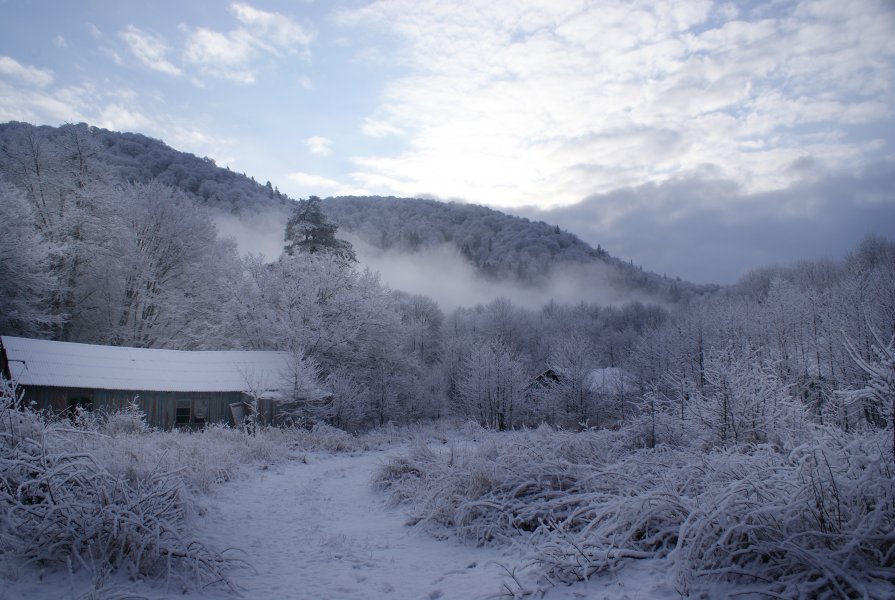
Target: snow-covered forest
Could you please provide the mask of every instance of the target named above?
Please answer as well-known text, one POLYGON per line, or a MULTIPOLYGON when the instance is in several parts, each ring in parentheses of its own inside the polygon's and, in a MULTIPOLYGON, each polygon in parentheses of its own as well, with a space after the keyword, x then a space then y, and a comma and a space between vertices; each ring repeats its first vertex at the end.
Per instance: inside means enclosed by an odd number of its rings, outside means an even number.
POLYGON ((698 596, 719 588, 769 597, 892 597, 895 586, 895 241, 869 236, 846 257, 755 270, 730 287, 696 286, 643 271, 554 227, 475 207, 396 199, 288 199, 274 188, 149 141, 79 125, 42 129, 16 123, 0 126, 0 334, 145 348, 286 350, 296 356, 298 382, 287 399, 295 421, 318 424, 312 432, 268 429, 252 435, 219 427, 197 434, 144 431, 138 410, 65 424, 20 407, 15 389, 5 381, 0 418, 0 556, 72 570, 124 570, 138 577, 178 572, 188 589, 229 581, 226 556, 190 535, 188 514, 199 504, 193 495, 227 483, 242 463, 324 448, 335 439, 357 451, 358 434, 428 422, 466 423, 467 442, 440 453, 425 439, 390 457, 376 474, 375 486, 430 533, 479 545, 519 545, 531 558, 526 577, 511 578, 502 591, 509 596, 548 594, 644 559, 668 560, 668 580, 678 594, 698 596), (391 289, 357 263, 351 245, 338 237, 339 225, 380 247, 409 251, 449 242, 486 277, 537 284, 562 263, 599 263, 615 270, 606 281, 637 300, 606 304, 549 302, 539 309, 521 308, 510 296, 446 312, 431 298, 391 289), (281 215, 282 256, 239 255, 235 241, 218 235, 214 215, 221 213, 281 215), (209 456, 231 455, 232 465, 177 466, 171 457, 192 455, 191 444, 207 445, 209 456))

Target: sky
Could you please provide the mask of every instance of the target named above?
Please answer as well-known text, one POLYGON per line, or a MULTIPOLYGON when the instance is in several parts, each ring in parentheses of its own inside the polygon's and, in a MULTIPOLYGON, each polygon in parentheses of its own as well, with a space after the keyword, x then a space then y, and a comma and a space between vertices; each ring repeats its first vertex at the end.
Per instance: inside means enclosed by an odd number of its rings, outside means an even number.
POLYGON ((294 197, 365 194, 423 197, 470 202, 556 224, 646 269, 699 282, 731 282, 753 267, 810 258, 839 257, 869 233, 895 238, 895 3, 887 0, 794 2, 620 1, 533 0, 517 2, 424 0, 254 0, 250 2, 87 0, 77 2, 0 0, 0 119, 52 125, 81 121, 113 130, 139 132, 272 184, 294 197))

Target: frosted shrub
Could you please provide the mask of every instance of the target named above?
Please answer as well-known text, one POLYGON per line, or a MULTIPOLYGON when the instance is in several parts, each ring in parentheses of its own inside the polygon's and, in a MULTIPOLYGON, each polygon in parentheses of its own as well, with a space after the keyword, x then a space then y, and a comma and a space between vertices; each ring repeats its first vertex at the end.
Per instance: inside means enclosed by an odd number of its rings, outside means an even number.
POLYGON ((681 526, 676 559, 676 578, 681 590, 692 591, 707 582, 732 581, 783 597, 892 597, 895 585, 895 475, 882 454, 882 435, 852 438, 826 436, 821 441, 797 448, 787 455, 762 447, 749 457, 721 453, 712 457, 715 472, 720 476, 698 498, 693 511, 681 526))
POLYGON ((694 439, 702 439, 705 448, 729 447, 741 444, 755 444, 770 443, 787 450, 801 443, 806 432, 807 416, 804 407, 792 397, 788 388, 777 376, 773 364, 762 358, 756 349, 743 350, 728 347, 707 353, 705 361, 706 387, 701 391, 696 391, 688 407, 689 422, 685 427, 694 439))
POLYGON ((109 413, 105 418, 103 424, 103 429, 105 433, 114 436, 125 434, 131 434, 140 433, 146 431, 148 427, 145 414, 134 399, 123 409, 109 413))
POLYGON ((68 422, 44 421, 40 415, 20 405, 20 396, 13 386, 3 380, 0 396, 0 524, 0 554, 21 559, 28 563, 105 571, 123 570, 132 576, 167 575, 200 585, 226 580, 223 569, 229 561, 187 534, 186 517, 191 503, 181 475, 158 466, 144 472, 133 472, 130 477, 115 475, 96 458, 106 458, 113 438, 94 432, 72 429, 68 422))
POLYGON ((322 422, 316 422, 311 431, 311 436, 305 436, 311 440, 313 446, 317 449, 325 450, 333 452, 340 452, 358 449, 354 438, 351 435, 344 431, 322 422))
POLYGON ((35 447, 34 439, 39 439, 43 426, 39 415, 33 411, 23 409, 21 391, 5 378, 0 377, 0 437, 0 449, 3 459, 12 460, 19 452, 31 452, 35 447))
POLYGON ((395 458, 378 472, 374 483, 408 508, 412 523, 421 523, 440 537, 452 534, 478 543, 523 540, 532 547, 532 566, 542 575, 542 585, 580 581, 621 567, 628 560, 666 557, 672 562, 675 585, 683 593, 699 595, 721 586, 737 586, 736 592, 783 597, 893 597, 895 590, 895 475, 886 457, 885 432, 856 436, 815 428, 808 437, 814 440, 783 452, 778 444, 739 445, 706 453, 697 448, 659 446, 653 449, 624 449, 631 432, 554 432, 541 428, 534 432, 488 433, 480 445, 443 455, 416 445, 409 456, 395 458))
POLYGON ((112 477, 86 455, 56 455, 32 463, 30 476, 4 486, 0 493, 9 530, 3 533, 3 549, 32 562, 65 565, 69 562, 89 568, 96 564, 115 570, 124 569, 133 575, 194 574, 200 584, 223 580, 224 559, 184 533, 185 500, 181 480, 172 474, 156 473, 133 484, 112 477))
POLYGON ((83 406, 77 405, 72 416, 72 423, 76 428, 87 431, 98 431, 103 425, 103 416, 85 408, 83 406))

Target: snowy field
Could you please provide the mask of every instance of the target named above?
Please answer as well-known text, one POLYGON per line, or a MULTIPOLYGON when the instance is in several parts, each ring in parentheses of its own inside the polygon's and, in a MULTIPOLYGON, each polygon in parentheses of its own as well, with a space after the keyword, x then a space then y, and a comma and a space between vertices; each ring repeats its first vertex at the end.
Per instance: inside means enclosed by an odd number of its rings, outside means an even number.
POLYGON ((0 560, 0 600, 34 598, 86 600, 138 598, 391 599, 588 598, 661 600, 679 597, 892 598, 895 594, 895 478, 887 449, 890 432, 847 434, 832 429, 806 428, 799 443, 750 445, 710 451, 686 445, 639 448, 636 427, 575 433, 546 427, 510 432, 487 431, 476 424, 387 427, 356 437, 322 423, 306 428, 261 428, 255 433, 215 426, 193 433, 149 430, 137 406, 109 415, 77 414, 73 421, 55 421, 16 406, 9 388, 0 407, 0 560))
MULTIPOLYGON (((246 597, 277 599, 458 599, 506 597, 515 588, 506 571, 522 571, 524 559, 510 547, 478 547, 451 539, 439 540, 415 527, 408 527, 403 511, 385 506, 382 497, 370 488, 370 475, 383 465, 383 458, 396 455, 396 451, 372 451, 344 455, 310 454, 307 464, 294 461, 222 490, 215 499, 201 528, 216 547, 239 546, 257 572, 233 574, 246 597)), ((637 581, 607 580, 586 590, 563 586, 546 595, 550 598, 606 597, 611 598, 656 598, 662 586, 655 581, 656 573, 640 572, 637 581)), ((670 589, 667 597, 678 597, 670 589)), ((222 598, 229 597, 215 594, 207 597, 222 598)))
MULTIPOLYGON (((497 544, 484 546, 436 536, 419 526, 410 526, 404 509, 389 505, 384 494, 374 489, 371 478, 389 461, 408 452, 408 444, 390 436, 377 441, 380 447, 366 450, 298 452, 287 460, 264 461, 243 467, 232 481, 217 485, 197 498, 198 514, 191 519, 197 538, 234 560, 225 570, 230 586, 219 584, 199 588, 163 578, 130 581, 120 573, 93 577, 82 568, 73 572, 57 568, 18 567, 10 561, 3 565, 1 600, 22 598, 157 599, 174 597, 228 600, 235 598, 297 599, 477 599, 514 597, 532 577, 525 568, 528 561, 523 548, 497 544)), ((671 587, 663 583, 663 560, 654 565, 640 566, 584 584, 557 587, 537 596, 560 600, 578 598, 678 598, 671 587)), ((461 439, 430 443, 435 452, 475 443, 461 439)))

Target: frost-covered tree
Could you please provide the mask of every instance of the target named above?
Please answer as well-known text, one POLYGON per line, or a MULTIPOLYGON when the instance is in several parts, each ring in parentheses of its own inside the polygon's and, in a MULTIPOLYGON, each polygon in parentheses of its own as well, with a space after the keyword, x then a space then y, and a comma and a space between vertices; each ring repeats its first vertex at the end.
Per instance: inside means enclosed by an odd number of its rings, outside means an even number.
POLYGON ((524 424, 526 415, 525 407, 523 402, 527 380, 522 365, 505 345, 497 341, 491 342, 479 342, 472 347, 463 362, 457 389, 458 398, 466 415, 477 420, 482 426, 499 430, 510 429, 524 424))
POLYGON ((278 416, 285 422, 299 423, 307 419, 320 419, 331 420, 331 393, 327 390, 319 367, 316 361, 300 348, 291 353, 291 358, 280 374, 280 389, 275 390, 278 416))
MULTIPOLYGON (((402 419, 412 412, 418 369, 416 359, 402 352, 402 341, 406 336, 395 299, 380 283, 377 275, 369 271, 360 271, 334 255, 318 254, 283 255, 274 264, 266 264, 258 257, 246 258, 244 280, 233 286, 227 310, 231 317, 232 338, 240 340, 246 348, 292 350, 300 348, 320 366, 322 376, 327 379, 333 377, 350 387, 352 382, 363 382, 364 394, 352 394, 349 405, 362 399, 366 404, 361 411, 369 421, 383 423, 390 419, 402 419)), ((348 410, 356 417, 356 407, 352 406, 348 410)))
POLYGON ((846 347, 851 357, 866 376, 865 384, 858 389, 841 390, 838 394, 843 400, 845 406, 859 404, 865 421, 872 426, 884 427, 892 430, 892 458, 895 463, 895 333, 886 345, 875 330, 870 330, 875 342, 872 349, 873 357, 869 359, 863 356, 850 340, 846 339, 846 347))
POLYGON ((442 347, 442 327, 444 319, 444 315, 436 302, 426 296, 396 293, 396 298, 400 311, 402 324, 407 336, 404 343, 405 351, 416 358, 419 364, 429 366, 436 364, 440 359, 442 347))
POLYGON ((221 319, 220 306, 224 299, 224 271, 236 264, 233 243, 220 241, 210 214, 184 194, 157 182, 146 184, 126 184, 112 191, 117 201, 107 217, 109 225, 105 247, 90 259, 96 292, 84 302, 92 311, 75 325, 80 338, 103 343, 141 347, 167 347, 196 348, 213 346, 218 340, 221 319))
POLYGON ((31 208, 21 192, 0 177, 0 260, 0 333, 29 336, 41 336, 49 332, 51 326, 64 320, 65 315, 54 313, 52 301, 56 287, 56 280, 50 269, 51 245, 39 235, 31 208))
POLYGON ((596 426, 600 426, 600 407, 595 405, 595 394, 590 383, 590 375, 595 367, 595 349, 590 339, 579 333, 573 333, 555 342, 548 363, 557 376, 556 381, 548 380, 550 402, 556 405, 553 414, 562 415, 562 420, 570 420, 574 423, 585 423, 596 426))
POLYGON ((330 394, 326 408, 325 419, 334 425, 349 430, 356 430, 369 422, 369 407, 371 403, 369 397, 369 390, 363 379, 363 374, 349 367, 336 367, 326 376, 325 385, 330 394))
POLYGON ((304 253, 311 254, 318 253, 332 255, 345 262, 353 262, 357 260, 350 242, 336 238, 337 226, 329 222, 321 208, 321 199, 315 196, 311 196, 307 199, 296 202, 291 215, 287 223, 285 235, 285 252, 291 256, 297 253, 304 253))
POLYGON ((30 206, 38 232, 52 249, 50 265, 58 284, 53 299, 53 312, 69 316, 56 327, 55 336, 63 340, 71 338, 74 328, 84 309, 83 301, 93 294, 89 273, 92 259, 103 245, 106 238, 110 196, 105 193, 109 180, 108 171, 95 159, 101 148, 86 125, 69 125, 57 130, 39 130, 24 124, 16 124, 12 128, 4 130, 0 145, 0 168, 10 182, 23 191, 30 206))
POLYGON ((782 448, 791 448, 801 439, 807 423, 807 418, 803 405, 789 393, 788 386, 778 378, 774 364, 761 358, 755 348, 740 348, 729 345, 722 349, 710 351, 706 358, 706 384, 702 392, 695 396, 690 408, 695 435, 701 437, 708 446, 732 446, 770 443, 782 448))

